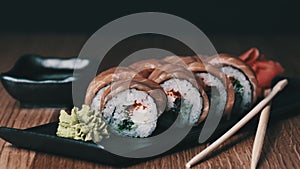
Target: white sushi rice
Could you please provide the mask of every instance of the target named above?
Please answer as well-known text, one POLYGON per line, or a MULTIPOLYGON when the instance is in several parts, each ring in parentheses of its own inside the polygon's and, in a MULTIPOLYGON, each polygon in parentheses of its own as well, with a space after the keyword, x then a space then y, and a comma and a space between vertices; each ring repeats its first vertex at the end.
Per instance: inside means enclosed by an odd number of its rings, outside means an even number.
POLYGON ((98 110, 96 111, 100 112, 100 104, 104 91, 111 85, 108 85, 102 88, 97 92, 95 96, 92 100, 92 102, 90 106, 92 110, 98 110))
POLYGON ((110 127, 111 131, 117 134, 125 136, 138 137, 148 137, 155 130, 158 116, 158 112, 156 104, 153 98, 145 92, 134 89, 128 89, 117 94, 107 101, 104 107, 103 112, 103 117, 106 122, 110 127), (130 128, 120 128, 120 126, 124 121, 131 122, 130 128), (128 108, 133 106, 136 103, 140 103, 144 106, 137 109, 133 109, 133 108, 129 110, 128 108))
POLYGON ((225 73, 227 75, 234 78, 234 79, 238 80, 243 87, 243 92, 241 106, 240 108, 242 109, 241 112, 242 114, 245 110, 249 109, 252 103, 252 92, 251 85, 249 81, 245 75, 240 71, 237 69, 230 66, 225 66, 221 68, 221 71, 225 73))
MULTIPOLYGON (((182 99, 181 101, 181 105, 179 115, 181 123, 190 125, 194 125, 198 120, 202 112, 203 106, 203 101, 198 89, 192 85, 189 81, 175 78, 172 78, 162 83, 161 86, 164 90, 167 94, 167 92, 172 90, 180 93, 182 99)), ((167 109, 170 109, 174 107, 174 103, 176 99, 175 97, 168 95, 167 96, 168 101, 167 105, 167 109)))
POLYGON ((209 86, 214 87, 211 92, 211 96, 210 101, 211 105, 210 106, 211 108, 209 113, 216 113, 219 115, 223 113, 227 102, 227 92, 225 87, 221 80, 215 76, 209 73, 196 73, 196 76, 201 77, 199 78, 203 79, 204 83, 209 86), (214 100, 213 101, 214 96, 217 96, 218 98, 214 100), (210 112, 213 111, 215 112, 210 112))

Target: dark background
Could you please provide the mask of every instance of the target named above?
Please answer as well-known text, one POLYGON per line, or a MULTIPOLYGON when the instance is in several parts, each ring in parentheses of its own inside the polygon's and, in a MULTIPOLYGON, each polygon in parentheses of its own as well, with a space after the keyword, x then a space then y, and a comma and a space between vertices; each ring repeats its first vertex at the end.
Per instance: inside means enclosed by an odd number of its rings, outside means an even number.
POLYGON ((167 2, 151 1, 144 2, 138 1, 118 1, 98 3, 93 3, 84 1, 80 2, 71 1, 67 2, 45 2, 41 1, 33 2, 21 2, 1 3, 0 8, 0 31, 35 32, 85 32, 92 33, 107 23, 122 16, 134 13, 150 11, 163 12, 173 14, 183 18, 198 26, 205 34, 279 34, 283 33, 294 34, 299 34, 300 30, 299 21, 300 15, 298 3, 291 1, 261 1, 256 0, 252 1, 201 1, 197 3, 192 3, 188 1, 184 1, 180 3, 171 1, 167 2))

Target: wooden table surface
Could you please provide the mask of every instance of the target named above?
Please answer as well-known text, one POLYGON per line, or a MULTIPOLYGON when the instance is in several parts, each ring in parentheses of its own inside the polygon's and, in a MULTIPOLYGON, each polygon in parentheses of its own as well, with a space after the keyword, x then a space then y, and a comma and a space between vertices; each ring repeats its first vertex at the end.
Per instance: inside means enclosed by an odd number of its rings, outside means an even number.
MULTIPOLYGON (((2 32, 0 35, 0 72, 8 71, 14 64, 20 55, 24 54, 33 53, 48 56, 54 56, 61 57, 77 55, 90 34, 74 33, 8 33, 2 32)), ((212 42, 215 46, 218 52, 225 52, 234 54, 238 54, 252 47, 258 47, 268 58, 277 59, 286 69, 285 75, 292 77, 300 77, 300 52, 299 48, 300 44, 300 35, 290 35, 213 35, 209 36, 212 42)), ((284 119, 268 128, 261 159, 259 164, 259 168, 270 168, 274 169, 291 168, 300 168, 300 117, 299 115, 292 118, 284 119)), ((61 169, 70 168, 82 168, 89 169, 112 168, 100 164, 89 162, 22 149, 17 148, 0 138, 0 168, 6 169, 49 168, 61 169)), ((39 125, 58 120, 58 110, 53 108, 37 109, 20 108, 19 103, 8 94, 1 84, 0 87, 0 126, 5 126, 23 129, 39 125)), ((222 148, 200 164, 197 165, 193 168, 250 168, 251 152, 256 128, 254 126, 253 131, 247 132, 247 134, 239 133, 223 144, 222 148)), ((129 167, 133 169, 142 168, 184 168, 186 162, 208 145, 202 145, 191 149, 129 167)))

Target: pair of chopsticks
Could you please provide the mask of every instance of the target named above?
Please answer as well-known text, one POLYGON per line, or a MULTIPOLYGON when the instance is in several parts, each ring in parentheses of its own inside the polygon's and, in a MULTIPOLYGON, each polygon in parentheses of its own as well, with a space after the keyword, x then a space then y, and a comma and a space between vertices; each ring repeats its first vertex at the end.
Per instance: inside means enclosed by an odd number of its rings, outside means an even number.
POLYGON ((269 114, 270 106, 270 102, 276 94, 282 90, 287 84, 288 83, 286 79, 285 79, 278 82, 269 93, 269 95, 267 91, 265 94, 267 94, 264 99, 260 102, 246 115, 230 129, 218 139, 201 152, 195 156, 187 163, 186 162, 186 167, 189 168, 194 165, 200 161, 213 151, 234 134, 247 123, 264 108, 263 113, 262 111, 262 116, 260 119, 258 129, 254 143, 254 147, 252 153, 252 157, 251 168, 256 167, 260 155, 266 128, 269 114), (265 105, 269 104, 267 107, 265 105))

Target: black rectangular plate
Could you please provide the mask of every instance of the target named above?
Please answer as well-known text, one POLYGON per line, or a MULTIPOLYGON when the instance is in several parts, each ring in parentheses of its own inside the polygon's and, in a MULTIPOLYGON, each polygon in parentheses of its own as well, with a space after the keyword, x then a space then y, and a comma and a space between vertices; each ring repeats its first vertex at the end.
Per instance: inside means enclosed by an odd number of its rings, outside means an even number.
MULTIPOLYGON (((116 155, 107 151, 96 144, 89 142, 85 142, 69 139, 58 137, 56 136, 57 122, 54 122, 43 125, 23 130, 11 128, 3 127, 0 128, 0 137, 18 147, 43 152, 90 161, 117 167, 123 167, 132 165, 155 158, 163 156, 187 149, 199 145, 197 141, 201 130, 201 126, 192 128, 186 137, 177 145, 168 151, 157 156, 146 158, 129 158, 116 155)), ((285 118, 290 118, 299 115, 297 111, 300 107, 297 101, 300 93, 299 84, 300 86, 300 79, 289 78, 289 84, 283 91, 276 96, 272 102, 271 119, 271 123, 276 123, 277 120, 281 120, 285 118)), ((232 119, 221 123, 220 123, 214 134, 208 141, 213 140, 222 134, 232 126, 235 124, 238 119, 232 119)), ((257 122, 257 118, 251 121, 252 122, 242 129, 242 131, 249 131, 252 125, 257 122)), ((162 127, 158 125, 158 128, 162 127)))

